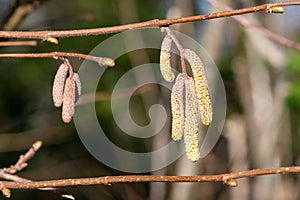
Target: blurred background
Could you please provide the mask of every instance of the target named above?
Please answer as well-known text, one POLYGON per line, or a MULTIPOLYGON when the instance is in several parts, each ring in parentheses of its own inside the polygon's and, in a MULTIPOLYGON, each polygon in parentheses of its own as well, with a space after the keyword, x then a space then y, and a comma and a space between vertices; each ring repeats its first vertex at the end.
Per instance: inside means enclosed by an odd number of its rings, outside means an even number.
MULTIPOLYGON (((300 113, 300 52, 271 40, 259 31, 250 27, 246 28, 230 17, 212 20, 173 25, 172 28, 190 36, 199 42, 208 52, 218 67, 225 85, 227 102, 227 115, 222 135, 214 149, 209 155, 195 163, 190 162, 184 156, 166 168, 150 173, 156 175, 202 175, 217 174, 259 168, 300 165, 300 131, 299 127, 300 113)), ((17 174, 28 179, 36 180, 121 175, 126 173, 114 170, 100 163, 88 153, 78 137, 73 122, 65 125, 61 119, 61 110, 54 107, 51 98, 51 88, 55 73, 60 62, 52 59, 1 59, 0 64, 0 168, 9 166, 17 161, 18 157, 28 149, 35 140, 43 140, 44 146, 30 162, 28 167, 17 174)), ((0 0, 0 27, 6 30, 44 30, 75 29, 110 26, 135 22, 209 13, 223 10, 212 0, 203 1, 197 0, 154 0, 150 1, 134 0, 91 0, 87 1, 77 0, 70 1, 64 0, 0 0)), ((115 184, 108 186, 94 186, 72 187, 65 189, 79 199, 178 199, 185 200, 201 199, 224 200, 276 199, 292 200, 300 199, 300 175, 272 175, 261 177, 238 179, 238 187, 233 188, 225 186, 220 183, 153 183, 115 184)), ((149 62, 158 63, 160 51, 148 50, 138 50, 116 60, 117 66, 106 71, 96 95, 100 97, 95 104, 101 125, 109 138, 123 148, 138 152, 148 152, 170 140, 170 91, 155 85, 143 88, 131 98, 131 115, 137 124, 146 126, 149 122, 148 108, 157 102, 165 107, 168 113, 168 121, 163 132, 153 138, 139 139, 131 137, 115 138, 122 131, 117 129, 111 113, 110 102, 111 91, 120 77, 134 66, 149 62)), ((259 25, 292 40, 300 42, 300 7, 286 7, 284 14, 255 13, 242 16, 246 20, 259 25)), ((1 47, 0 52, 39 52, 64 51, 84 53, 88 54, 95 46, 113 34, 96 36, 59 39, 59 46, 39 41, 37 47, 1 47)), ((11 199, 63 199, 53 193, 34 190, 13 190, 11 199)), ((233 8, 241 8, 270 2, 254 0, 241 1, 223 0, 221 2, 233 8)), ((77 59, 70 59, 76 72, 82 61, 77 59)))

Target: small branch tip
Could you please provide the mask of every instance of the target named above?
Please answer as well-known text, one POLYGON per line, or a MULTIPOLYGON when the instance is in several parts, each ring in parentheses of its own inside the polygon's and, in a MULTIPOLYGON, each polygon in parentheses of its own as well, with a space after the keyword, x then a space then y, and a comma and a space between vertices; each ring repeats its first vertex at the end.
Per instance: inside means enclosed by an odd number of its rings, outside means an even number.
POLYGON ((34 142, 32 146, 32 147, 35 152, 39 150, 42 146, 43 142, 42 144, 42 141, 38 140, 39 141, 34 142))

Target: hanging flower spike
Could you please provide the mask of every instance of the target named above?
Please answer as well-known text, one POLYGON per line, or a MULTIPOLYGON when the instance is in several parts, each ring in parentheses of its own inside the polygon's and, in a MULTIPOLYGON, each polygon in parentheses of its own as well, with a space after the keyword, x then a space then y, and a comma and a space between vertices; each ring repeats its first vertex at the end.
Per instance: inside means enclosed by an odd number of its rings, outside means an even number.
POLYGON ((172 89, 171 96, 171 101, 172 119, 172 136, 171 136, 174 141, 177 141, 182 139, 184 128, 184 74, 180 73, 177 77, 175 81, 175 83, 172 89))
POLYGON ((81 83, 79 75, 77 73, 73 73, 73 79, 75 82, 75 103, 77 102, 81 95, 81 83))
POLYGON ((170 36, 168 35, 166 35, 163 40, 162 42, 160 56, 160 67, 161 73, 164 79, 169 82, 173 82, 175 78, 175 76, 173 72, 172 71, 170 59, 171 55, 170 50, 171 50, 172 40, 170 36))
POLYGON ((66 81, 63 97, 62 114, 62 118, 63 122, 68 123, 70 122, 74 114, 75 108, 75 82, 73 78, 74 77, 69 76, 66 81))
POLYGON ((193 76, 195 83, 196 95, 198 99, 199 103, 200 112, 201 120, 204 125, 208 125, 211 123, 212 119, 213 111, 212 112, 211 100, 209 94, 208 86, 207 81, 205 74, 204 66, 201 60, 197 54, 191 50, 189 49, 184 49, 183 54, 184 58, 188 61, 192 69, 193 76))
POLYGON ((184 140, 186 152, 188 159, 192 160, 194 162, 198 161, 200 157, 200 151, 198 145, 199 139, 198 135, 199 115, 199 110, 197 100, 195 93, 195 89, 194 80, 190 77, 186 76, 185 79, 185 114, 184 135, 184 140))
POLYGON ((63 92, 65 84, 65 83, 69 69, 69 67, 66 63, 62 63, 59 67, 56 74, 54 79, 52 91, 52 95, 53 101, 55 106, 58 107, 62 106, 63 100, 63 92))

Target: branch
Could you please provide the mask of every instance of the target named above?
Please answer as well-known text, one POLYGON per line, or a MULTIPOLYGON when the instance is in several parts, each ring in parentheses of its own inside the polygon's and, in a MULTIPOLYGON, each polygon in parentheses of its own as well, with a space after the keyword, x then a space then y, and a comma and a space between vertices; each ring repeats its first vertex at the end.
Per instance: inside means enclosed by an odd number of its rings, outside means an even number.
POLYGON ((83 59, 85 59, 96 62, 100 65, 104 66, 113 67, 115 64, 114 60, 110 59, 112 58, 105 57, 101 57, 88 55, 79 53, 63 52, 50 52, 48 53, 10 53, 0 54, 0 58, 50 58, 57 59, 60 57, 75 57, 83 59))
POLYGON ((0 46, 36 46, 37 44, 37 42, 33 40, 34 41, 8 41, 0 42, 0 46))
POLYGON ((42 141, 38 141, 34 142, 30 149, 24 155, 20 155, 19 159, 16 164, 13 165, 8 168, 4 168, 3 170, 5 173, 14 174, 19 171, 20 171, 26 167, 28 166, 28 165, 27 161, 32 158, 35 154, 40 148, 42 145, 42 141))
MULTIPOLYGON (((14 175, 17 172, 22 170, 26 167, 28 166, 27 161, 33 157, 37 151, 41 148, 42 144, 42 142, 41 141, 37 141, 33 143, 31 147, 25 154, 20 156, 18 161, 13 165, 8 168, 6 168, 0 169, 0 178, 5 180, 9 180, 15 182, 32 182, 32 180, 31 180, 14 175)), ((65 191, 54 187, 48 187, 44 188, 36 188, 43 191, 48 191, 53 192, 62 197, 68 199, 75 199, 72 195, 65 191)), ((1 182, 0 183, 0 191, 2 191, 2 195, 8 198, 11 196, 11 192, 8 188, 2 187, 1 182)))
MULTIPOLYGON (((300 51, 300 44, 290 40, 284 37, 265 28, 257 24, 251 22, 245 18, 241 16, 234 16, 233 19, 234 19, 238 22, 245 27, 250 27, 255 29, 261 32, 271 39, 283 45, 296 49, 300 51)), ((209 3, 216 7, 218 7, 229 10, 232 10, 232 8, 226 5, 219 1, 215 0, 207 0, 209 3)))
POLYGON ((66 179, 56 180, 43 181, 29 182, 16 182, 0 181, 0 188, 13 189, 32 189, 54 187, 81 186, 92 185, 106 185, 116 183, 131 183, 154 182, 167 182, 171 183, 176 182, 221 182, 226 184, 230 186, 235 186, 238 184, 231 184, 236 183, 235 179, 258 176, 276 174, 300 173, 300 166, 295 166, 293 167, 286 167, 263 169, 259 169, 239 172, 231 173, 216 175, 192 176, 162 176, 140 175, 116 176, 111 176, 91 178, 66 179))
POLYGON ((121 25, 117 26, 100 28, 86 29, 76 30, 54 31, 36 31, 32 32, 18 31, 0 31, 0 38, 26 38, 46 40, 50 37, 54 37, 61 38, 66 37, 85 36, 107 34, 120 32, 128 30, 143 28, 152 27, 157 27, 168 26, 174 24, 213 19, 224 17, 228 17, 236 15, 240 15, 250 13, 263 11, 270 12, 271 7, 290 6, 300 5, 300 1, 292 1, 290 2, 279 2, 275 3, 267 4, 246 8, 208 14, 178 18, 159 20, 153 20, 144 22, 129 24, 121 25))

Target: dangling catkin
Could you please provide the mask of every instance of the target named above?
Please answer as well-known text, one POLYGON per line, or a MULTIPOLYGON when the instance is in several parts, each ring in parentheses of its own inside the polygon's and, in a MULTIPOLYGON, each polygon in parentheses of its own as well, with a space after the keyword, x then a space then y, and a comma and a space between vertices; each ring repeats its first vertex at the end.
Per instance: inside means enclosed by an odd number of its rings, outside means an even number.
POLYGON ((184 141, 185 145, 186 153, 189 159, 195 162, 199 160, 200 156, 200 153, 198 145, 199 140, 198 135, 199 116, 199 112, 197 100, 195 93, 195 88, 194 81, 191 77, 187 77, 185 80, 185 113, 184 134, 184 141))
POLYGON ((55 76, 53 84, 52 93, 53 100, 54 104, 56 107, 60 107, 62 105, 63 99, 63 92, 66 79, 69 70, 69 66, 67 64, 63 63, 59 66, 59 67, 55 76))
POLYGON ((63 95, 62 115, 62 118, 63 122, 68 123, 70 122, 74 114, 75 108, 75 82, 73 78, 72 77, 68 77, 66 81, 65 87, 63 95))
POLYGON ((176 141, 182 139, 184 124, 184 78, 185 80, 184 74, 180 73, 177 77, 175 81, 175 83, 172 89, 171 96, 171 101, 172 119, 172 139, 176 141))
POLYGON ((183 54, 184 58, 189 62, 192 69, 193 76, 195 83, 196 95, 199 101, 199 105, 201 117, 201 120, 204 125, 209 125, 212 120, 213 110, 212 112, 211 100, 209 94, 208 86, 205 74, 204 66, 201 60, 197 54, 191 50, 186 48, 183 52, 183 54))
POLYGON ((79 75, 76 73, 73 74, 73 79, 75 82, 75 103, 76 103, 81 95, 81 83, 79 75))
POLYGON ((174 73, 172 71, 170 59, 171 55, 170 50, 171 50, 172 40, 170 36, 168 35, 166 35, 163 40, 162 42, 160 56, 160 67, 161 73, 163 77, 166 81, 170 82, 174 81, 175 77, 174 73))

